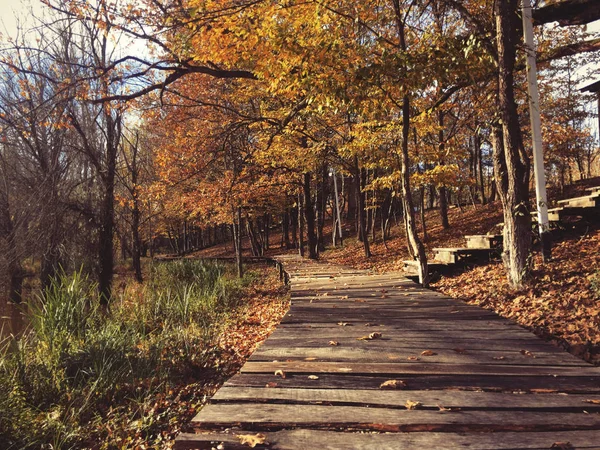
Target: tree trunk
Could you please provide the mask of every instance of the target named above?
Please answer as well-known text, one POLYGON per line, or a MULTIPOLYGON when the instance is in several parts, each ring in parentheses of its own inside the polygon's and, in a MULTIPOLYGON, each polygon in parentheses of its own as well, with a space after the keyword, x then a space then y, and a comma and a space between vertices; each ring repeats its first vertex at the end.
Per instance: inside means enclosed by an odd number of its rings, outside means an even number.
POLYGON ((310 172, 304 173, 304 181, 303 185, 304 189, 304 206, 307 229, 308 251, 310 259, 318 259, 317 250, 318 244, 315 229, 315 213, 312 201, 311 190, 311 176, 310 172))
POLYGON ((241 211, 241 207, 236 207, 233 220, 233 234, 235 250, 237 274, 239 278, 243 278, 243 260, 242 247, 241 230, 242 218, 241 211))
POLYGON ((104 191, 104 195, 100 211, 99 250, 99 262, 98 285, 101 298, 101 304, 107 306, 111 297, 111 289, 114 265, 113 243, 114 227, 114 194, 117 156, 119 143, 121 135, 121 120, 120 116, 113 117, 111 111, 105 111, 106 125, 106 171, 103 177, 104 191))
POLYGON ((21 302, 23 273, 19 259, 17 255, 16 240, 14 229, 9 207, 8 193, 0 188, 0 250, 4 261, 0 261, 1 267, 4 266, 9 286, 8 299, 16 304, 21 302))
POLYGON ((503 259, 507 270, 509 282, 515 288, 522 287, 528 274, 528 264, 531 241, 531 219, 528 206, 529 188, 529 161, 523 149, 522 139, 514 93, 514 79, 513 72, 515 63, 518 25, 516 12, 518 7, 518 0, 509 0, 502 2, 496 2, 496 15, 498 62, 498 100, 501 118, 501 123, 493 128, 494 166, 498 192, 503 205, 504 217, 503 259))
POLYGON ((298 239, 298 243, 299 255, 303 257, 304 255, 304 219, 303 204, 303 200, 302 202, 303 196, 301 192, 298 195, 298 239))
MULTIPOLYGON (((438 189, 439 199, 439 208, 442 227, 444 229, 449 229, 450 227, 448 216, 447 191, 445 186, 441 185, 438 189)), ((438 121, 440 128, 438 134, 438 138, 439 154, 443 155, 445 151, 444 132, 444 114, 441 110, 438 113, 438 121)), ((443 160, 442 162, 439 164, 443 164, 443 160)))
POLYGON ((366 181, 366 172, 364 168, 359 168, 358 157, 355 155, 354 162, 355 178, 357 181, 355 185, 356 187, 356 194, 358 201, 358 210, 357 212, 359 221, 358 226, 358 233, 363 242, 364 254, 366 258, 370 258, 372 256, 369 243, 366 229, 367 225, 365 194, 363 188, 366 181))

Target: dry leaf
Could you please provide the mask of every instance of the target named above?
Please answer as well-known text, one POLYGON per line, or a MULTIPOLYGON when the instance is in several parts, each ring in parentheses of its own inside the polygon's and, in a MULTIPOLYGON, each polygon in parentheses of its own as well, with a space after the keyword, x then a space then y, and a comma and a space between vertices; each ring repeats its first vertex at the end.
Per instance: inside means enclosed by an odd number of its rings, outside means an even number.
POLYGON ((319 379, 319 377, 315 375, 310 375, 309 374, 308 379, 315 380, 319 379))
POLYGON ((372 334, 371 332, 368 336, 364 336, 362 337, 356 339, 358 340, 373 340, 382 338, 382 334, 379 332, 374 332, 372 334))
POLYGON ((527 350, 520 350, 520 353, 525 356, 533 358, 536 358, 535 355, 531 352, 527 350))
POLYGON ((435 405, 438 407, 440 412, 449 412, 453 410, 451 408, 447 408, 439 404, 435 405))
POLYGON ((402 389, 407 387, 407 383, 401 380, 387 380, 380 385, 380 389, 391 389, 389 390, 396 389, 402 389))
POLYGON ((584 400, 584 402, 592 404, 595 404, 600 405, 600 400, 594 399, 586 399, 588 400, 584 400))
POLYGON ((306 356, 305 361, 314 361, 318 359, 319 358, 313 357, 307 357, 306 356))
POLYGON ((433 356, 437 355, 437 353, 430 350, 424 350, 426 351, 421 352, 421 356, 433 356))
POLYGON ((280 369, 275 371, 275 376, 279 376, 284 379, 286 378, 286 375, 284 371, 280 369))
POLYGON ((259 433, 255 435, 247 434, 249 435, 236 435, 242 445, 246 445, 253 448, 257 445, 264 444, 266 441, 266 435, 262 434, 263 433, 259 433))
POLYGON ((411 356, 407 357, 407 360, 414 361, 418 361, 419 359, 418 357, 414 356, 411 356))
POLYGON ((274 382, 270 382, 266 383, 265 387, 268 388, 274 388, 278 386, 278 383, 274 382))
POLYGON ((343 295, 345 296, 340 296, 340 299, 348 299, 349 298, 348 295, 343 295))
POLYGON ((338 322, 337 325, 342 326, 347 326, 350 324, 346 322, 338 322))
POLYGON ((331 346, 339 346, 339 342, 337 341, 332 340, 327 343, 331 346))
POLYGON ((555 393, 559 392, 555 389, 536 388, 530 389, 530 392, 542 394, 547 393, 555 393))
POLYGON ((420 408, 422 405, 422 403, 418 401, 407 400, 405 407, 409 410, 414 410, 420 408))
POLYGON ((568 441, 566 442, 554 442, 550 448, 553 449, 567 450, 574 449, 573 445, 569 442, 568 441))

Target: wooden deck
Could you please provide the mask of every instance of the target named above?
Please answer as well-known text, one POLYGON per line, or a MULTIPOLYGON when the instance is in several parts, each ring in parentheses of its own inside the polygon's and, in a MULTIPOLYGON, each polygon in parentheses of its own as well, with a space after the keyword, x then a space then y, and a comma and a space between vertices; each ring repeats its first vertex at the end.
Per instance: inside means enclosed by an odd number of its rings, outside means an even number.
POLYGON ((247 448, 239 435, 251 435, 266 443, 256 446, 281 449, 454 449, 540 449, 559 448, 600 449, 600 370, 540 339, 519 326, 488 311, 465 304, 419 286, 396 275, 376 275, 287 257, 282 260, 291 278, 292 307, 280 326, 234 377, 229 380, 191 422, 195 432, 179 436, 175 448, 211 448, 223 443, 224 448, 247 448))

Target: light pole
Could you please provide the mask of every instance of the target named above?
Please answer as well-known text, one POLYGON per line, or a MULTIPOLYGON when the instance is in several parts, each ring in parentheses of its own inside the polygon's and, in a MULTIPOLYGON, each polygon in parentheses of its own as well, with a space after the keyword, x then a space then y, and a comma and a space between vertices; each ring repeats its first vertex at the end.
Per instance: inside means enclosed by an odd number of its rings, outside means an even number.
POLYGON ((527 73, 529 97, 529 107, 533 145, 533 153, 535 188, 536 192, 537 216, 540 240, 542 247, 542 255, 544 262, 550 260, 551 256, 551 246, 549 228, 547 197, 546 191, 541 128, 539 105, 539 95, 537 83, 536 52, 533 37, 532 10, 530 0, 522 0, 522 13, 524 33, 525 49, 527 56, 527 73))

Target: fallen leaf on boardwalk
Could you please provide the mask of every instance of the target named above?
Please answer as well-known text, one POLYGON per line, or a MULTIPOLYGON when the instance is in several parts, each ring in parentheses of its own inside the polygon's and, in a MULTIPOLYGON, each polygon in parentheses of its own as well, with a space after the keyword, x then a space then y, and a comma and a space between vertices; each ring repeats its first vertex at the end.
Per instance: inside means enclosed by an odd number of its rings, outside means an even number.
POLYGON ((342 372, 350 372, 354 369, 348 368, 339 368, 338 370, 342 372))
POLYGON ((265 387, 268 388, 274 388, 278 386, 278 383, 274 382, 270 382, 266 383, 265 387))
POLYGON ((574 449, 573 445, 569 442, 556 442, 552 444, 551 449, 556 449, 567 450, 574 449))
POLYGON ((415 361, 419 360, 419 358, 415 356, 410 356, 406 358, 408 359, 406 360, 415 361))
POLYGON ((319 379, 319 377, 315 375, 310 375, 309 374, 308 379, 315 380, 319 379))
POLYGON ((382 334, 378 332, 374 332, 372 334, 371 332, 368 336, 364 336, 362 337, 356 339, 358 340, 373 340, 382 338, 382 334))
POLYGON ((600 400, 592 399, 586 399, 588 400, 584 400, 584 402, 592 404, 596 404, 600 405, 600 400))
POLYGON ((453 410, 451 408, 447 408, 439 404, 435 405, 438 407, 440 412, 449 412, 453 410))
POLYGON ((505 356, 496 356, 491 358, 494 360, 504 360, 505 358, 505 356))
POLYGON ((350 324, 346 322, 338 322, 337 325, 342 326, 347 326, 350 324))
POLYGON ((421 356, 433 356, 437 355, 437 353, 430 350, 424 350, 426 351, 421 352, 421 356))
POLYGON ((520 353, 525 356, 533 358, 536 358, 534 354, 531 352, 527 350, 521 350, 520 353))
POLYGON ((327 343, 331 346, 339 346, 339 342, 337 341, 332 340, 327 343))
POLYGON ((409 410, 414 410, 420 408, 422 405, 422 403, 418 401, 407 400, 405 407, 409 410))
POLYGON ((468 352, 465 349, 461 348, 456 348, 452 350, 459 354, 465 354, 468 352))
POLYGON ((536 388, 530 389, 530 392, 542 394, 545 393, 554 393, 559 392, 555 389, 536 388))
POLYGON ((307 357, 306 356, 305 361, 314 361, 318 359, 315 357, 307 357))
POLYGON ((348 299, 349 298, 348 295, 343 295, 345 296, 340 296, 340 299, 348 299))
POLYGON ((380 385, 380 389, 391 389, 389 390, 396 389, 402 389, 406 387, 407 387, 407 383, 401 380, 387 380, 380 385))
POLYGON ((275 376, 279 376, 284 379, 286 378, 286 375, 284 371, 280 369, 275 371, 275 376))
POLYGON ((262 434, 263 433, 259 433, 255 435, 247 434, 249 435, 237 435, 237 437, 242 445, 247 445, 252 448, 253 448, 257 445, 266 443, 266 435, 262 434))

